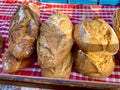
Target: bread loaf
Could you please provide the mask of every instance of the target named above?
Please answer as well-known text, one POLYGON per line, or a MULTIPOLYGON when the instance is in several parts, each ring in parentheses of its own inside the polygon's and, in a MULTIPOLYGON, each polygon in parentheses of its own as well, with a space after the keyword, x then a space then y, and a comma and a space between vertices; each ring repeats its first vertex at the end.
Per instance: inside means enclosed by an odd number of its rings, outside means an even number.
POLYGON ((75 52, 74 50, 73 60, 74 58, 75 67, 78 72, 88 76, 90 77, 97 78, 101 78, 108 77, 114 70, 115 64, 114 59, 114 55, 118 52, 119 46, 119 42, 117 37, 114 31, 103 19, 98 18, 94 18, 91 20, 85 20, 79 24, 78 23, 75 27, 74 36, 75 41, 78 46, 76 50, 75 52))
POLYGON ((78 72, 88 76, 90 77, 97 78, 102 78, 107 77, 114 71, 115 65, 114 58, 113 56, 103 55, 87 54, 86 54, 80 50, 76 50, 76 52, 74 54, 74 58, 75 68, 78 72))
POLYGON ((37 40, 39 32, 40 22, 39 23, 40 12, 39 8, 34 4, 30 3, 22 5, 17 9, 17 10, 15 14, 14 14, 12 19, 10 23, 9 32, 9 44, 8 48, 11 54, 15 56, 17 58, 21 60, 29 57, 33 54, 35 47, 35 41, 37 40))
POLYGON ((72 55, 70 54, 68 55, 67 55, 62 63, 59 63, 56 67, 52 68, 41 68, 41 72, 43 77, 57 78, 60 78, 69 79, 72 67, 72 63, 73 63, 72 59, 72 55))
MULTIPOLYGON (((120 14, 120 9, 118 9, 114 12, 113 19, 113 27, 116 34, 120 42, 120 16, 119 18, 120 14)), ((117 55, 120 60, 120 50, 119 48, 117 55)))
POLYGON ((82 51, 86 53, 93 53, 102 54, 109 55, 113 55, 117 53, 119 48, 119 42, 117 37, 113 29, 102 19, 98 18, 95 18, 91 20, 86 20, 82 22, 81 23, 76 25, 75 28, 74 37, 77 44, 82 51))
POLYGON ((2 58, 2 60, 3 70, 8 73, 12 73, 24 68, 31 64, 35 61, 34 54, 36 53, 35 50, 36 41, 38 37, 39 33, 40 24, 39 19, 40 15, 40 11, 38 7, 35 4, 29 3, 25 4, 24 4, 19 7, 18 8, 15 14, 14 14, 10 24, 9 31, 9 42, 8 49, 4 54, 2 58))
POLYGON ((57 66, 58 64, 62 63, 65 58, 70 52, 73 44, 72 33, 73 26, 70 20, 67 15, 66 15, 59 11, 57 11, 51 15, 46 22, 41 24, 40 33, 40 35, 37 41, 37 50, 38 58, 38 62, 41 68, 53 68, 57 66))
POLYGON ((20 60, 15 57, 7 50, 4 54, 4 56, 2 58, 3 71, 8 73, 12 73, 20 70, 32 64, 35 60, 34 57, 36 56, 33 55, 30 57, 23 60, 20 60))

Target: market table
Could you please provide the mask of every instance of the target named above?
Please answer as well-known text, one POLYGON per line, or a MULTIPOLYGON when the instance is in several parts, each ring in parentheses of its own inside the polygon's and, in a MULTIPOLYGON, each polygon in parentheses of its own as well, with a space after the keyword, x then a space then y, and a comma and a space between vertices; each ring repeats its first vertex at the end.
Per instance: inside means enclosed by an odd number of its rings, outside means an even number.
MULTIPOLYGON (((17 0, 13 1, 9 0, 2 0, 4 1, 0 1, 0 33, 4 38, 5 44, 4 42, 4 47, 1 53, 0 54, 0 83, 3 84, 18 85, 22 86, 37 87, 46 87, 50 88, 59 87, 85 87, 104 88, 120 88, 120 59, 119 61, 116 57, 116 64, 114 72, 108 77, 106 78, 100 79, 96 79, 90 78, 81 74, 77 73, 73 67, 70 77, 70 79, 57 79, 47 78, 41 77, 41 70, 36 61, 35 63, 34 63, 30 66, 26 68, 12 74, 8 74, 3 71, 2 64, 2 57, 5 51, 8 47, 8 41, 9 27, 10 21, 18 6, 22 4, 27 2, 31 2, 37 4, 39 7, 41 12, 40 21, 43 22, 50 16, 50 14, 56 10, 60 10, 61 11, 69 16, 73 24, 74 25, 82 21, 84 16, 88 19, 95 17, 103 18, 106 22, 112 26, 112 19, 114 11, 120 7, 118 6, 111 6, 93 5, 87 5, 69 4, 50 3, 37 2, 32 0, 24 0, 26 1, 17 0)), ((34 58, 35 60, 38 58, 34 58)))

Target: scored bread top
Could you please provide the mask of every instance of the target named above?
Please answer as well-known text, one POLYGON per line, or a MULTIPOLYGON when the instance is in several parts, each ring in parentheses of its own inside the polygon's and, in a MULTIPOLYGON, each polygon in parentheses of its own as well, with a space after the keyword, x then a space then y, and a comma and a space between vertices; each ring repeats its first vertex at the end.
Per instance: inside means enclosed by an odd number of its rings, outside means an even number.
POLYGON ((103 19, 98 18, 94 18, 91 20, 85 20, 81 23, 76 25, 75 28, 74 36, 75 40, 80 48, 80 49, 86 53, 100 53, 104 54, 103 53, 107 55, 112 55, 116 54, 119 48, 119 42, 117 37, 114 31, 103 19))
POLYGON ((67 55, 68 55, 71 50, 73 42, 72 36, 72 32, 73 26, 68 16, 59 11, 57 11, 55 12, 50 16, 46 22, 41 24, 40 30, 40 32, 41 30, 40 35, 37 41, 37 45, 38 59, 39 65, 43 68, 54 67, 58 64, 63 61, 66 56, 67 55))
POLYGON ((24 4, 18 7, 17 11, 16 12, 13 16, 10 24, 9 31, 9 44, 8 48, 11 54, 15 56, 16 58, 20 59, 24 59, 29 57, 33 54, 35 47, 36 46, 34 46, 39 34, 40 29, 39 31, 40 26, 39 17, 41 17, 37 15, 40 15, 40 11, 36 5, 32 4, 31 4, 27 3, 29 4, 24 4))
POLYGON ((46 21, 46 23, 55 25, 55 26, 61 30, 66 36, 67 38, 71 38, 73 36, 71 35, 72 33, 73 26, 70 20, 66 14, 64 14, 60 11, 57 11, 53 13, 46 21))

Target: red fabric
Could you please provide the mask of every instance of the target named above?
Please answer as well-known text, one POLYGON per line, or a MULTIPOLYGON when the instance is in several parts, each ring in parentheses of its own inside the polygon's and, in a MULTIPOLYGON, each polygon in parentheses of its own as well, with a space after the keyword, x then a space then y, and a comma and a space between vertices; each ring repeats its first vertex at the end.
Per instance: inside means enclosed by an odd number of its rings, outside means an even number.
POLYGON ((34 2, 36 0, 0 0, 0 2, 7 2, 5 3, 11 2, 9 3, 18 2, 24 3, 27 2, 34 2))
MULTIPOLYGON (((114 6, 109 6, 87 5, 63 4, 54 4, 50 3, 33 2, 35 3, 40 7, 41 13, 40 21, 43 22, 50 16, 51 12, 54 12, 56 10, 60 10, 64 13, 68 15, 73 23, 74 24, 76 24, 82 21, 83 20, 83 16, 86 16, 86 18, 98 17, 102 18, 106 21, 111 25, 112 23, 113 12, 120 7, 114 6)), ((10 21, 12 16, 15 12, 18 6, 27 1, 28 0, 24 0, 21 2, 19 2, 20 0, 19 1, 15 0, 15 2, 9 2, 13 0, 7 0, 4 2, 0 2, 0 35, 1 33, 5 40, 5 43, 4 48, 0 55, 0 73, 2 74, 4 73, 2 67, 2 59, 1 59, 5 50, 7 49, 8 45, 8 32, 10 21)), ((70 79, 73 80, 83 80, 90 81, 105 82, 120 83, 120 60, 116 60, 116 66, 114 72, 108 78, 100 79, 96 79, 88 78, 88 77, 78 73, 73 69, 71 73, 70 79)), ((37 62, 32 65, 22 70, 13 74, 17 75, 32 76, 36 76, 41 77, 41 70, 37 64, 37 62)))

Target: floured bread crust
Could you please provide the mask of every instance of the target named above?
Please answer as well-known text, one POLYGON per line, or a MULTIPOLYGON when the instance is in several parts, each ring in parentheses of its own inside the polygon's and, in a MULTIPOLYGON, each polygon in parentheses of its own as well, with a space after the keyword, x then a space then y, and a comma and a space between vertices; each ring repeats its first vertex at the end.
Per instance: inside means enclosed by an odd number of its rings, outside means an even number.
POLYGON ((13 54, 16 58, 20 59, 24 59, 30 57, 33 53, 35 49, 35 43, 37 39, 39 34, 40 22, 39 23, 40 11, 39 9, 36 5, 32 4, 28 4, 30 3, 22 5, 17 9, 17 10, 12 19, 10 24, 9 31, 9 44, 8 48, 11 54, 13 54), (36 12, 35 10, 36 8, 36 12))
MULTIPOLYGON (((113 28, 120 42, 120 9, 118 9, 114 12, 113 19, 113 28)), ((118 58, 120 58, 120 50, 119 48, 117 55, 118 58)))
POLYGON ((23 60, 22 58, 22 60, 18 59, 15 57, 7 50, 4 54, 2 58, 3 71, 9 73, 13 73, 22 69, 30 65, 34 62, 35 62, 35 56, 33 55, 30 57, 23 60))
POLYGON ((39 33, 40 24, 39 19, 40 15, 40 11, 38 7, 35 4, 29 3, 25 4, 24 4, 20 6, 19 6, 16 12, 13 16, 10 24, 9 31, 9 42, 8 49, 4 54, 2 58, 2 60, 3 70, 8 73, 12 73, 24 68, 31 64, 35 61, 35 57, 34 54, 36 54, 35 49, 36 41, 38 37, 39 33))
POLYGON ((86 20, 81 23, 76 25, 74 35, 75 40, 78 45, 83 52, 88 53, 93 53, 102 54, 109 55, 113 55, 117 53, 119 48, 119 42, 117 37, 113 29, 102 19, 98 18, 95 18, 91 20, 86 20))
POLYGON ((37 41, 37 50, 38 58, 38 62, 40 66, 40 67, 45 68, 51 68, 55 67, 60 63, 62 63, 65 58, 70 52, 73 44, 72 33, 73 26, 70 20, 67 15, 66 15, 59 11, 57 11, 51 15, 46 22, 41 24, 41 26, 40 31, 41 29, 40 35, 37 41))
POLYGON ((73 63, 71 52, 69 55, 67 55, 63 62, 58 64, 56 67, 52 68, 42 68, 41 71, 43 77, 47 77, 56 78, 60 78, 69 79, 72 67, 72 63, 73 63))
POLYGON ((74 54, 74 58, 75 68, 78 72, 88 76, 90 77, 97 78, 104 78, 109 76, 114 71, 115 65, 114 58, 113 56, 103 55, 87 54, 86 54, 80 50, 76 50, 76 52, 74 54))

